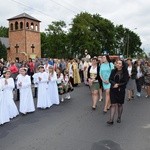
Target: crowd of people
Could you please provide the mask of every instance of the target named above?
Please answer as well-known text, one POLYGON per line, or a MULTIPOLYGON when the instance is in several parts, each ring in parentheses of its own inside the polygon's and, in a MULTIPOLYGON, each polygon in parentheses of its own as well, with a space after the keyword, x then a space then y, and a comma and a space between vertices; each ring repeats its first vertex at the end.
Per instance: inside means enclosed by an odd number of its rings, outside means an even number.
POLYGON ((9 62, 0 61, 0 125, 10 121, 13 118, 20 114, 19 112, 23 115, 33 112, 37 109, 35 108, 45 109, 49 108, 53 105, 58 105, 65 100, 70 100, 71 96, 70 92, 73 91, 76 86, 82 82, 90 89, 92 97, 92 111, 96 110, 97 102, 105 99, 104 103, 105 102, 103 110, 104 115, 110 109, 110 118, 107 124, 111 125, 114 123, 114 119, 116 111, 118 115, 117 122, 120 123, 123 110, 123 104, 124 104, 126 89, 127 91, 127 97, 129 102, 136 97, 134 96, 140 97, 141 95, 142 88, 144 88, 146 93, 145 97, 147 98, 150 97, 150 62, 143 60, 137 60, 133 62, 131 58, 124 60, 119 59, 111 61, 108 54, 103 56, 93 57, 93 59, 85 58, 81 60, 75 59, 70 60, 58 59, 38 59, 32 60, 31 58, 27 61, 20 62, 19 59, 9 62), (19 110, 16 105, 14 100, 19 101, 19 110), (35 106, 34 99, 35 97, 37 100, 37 106, 35 106))

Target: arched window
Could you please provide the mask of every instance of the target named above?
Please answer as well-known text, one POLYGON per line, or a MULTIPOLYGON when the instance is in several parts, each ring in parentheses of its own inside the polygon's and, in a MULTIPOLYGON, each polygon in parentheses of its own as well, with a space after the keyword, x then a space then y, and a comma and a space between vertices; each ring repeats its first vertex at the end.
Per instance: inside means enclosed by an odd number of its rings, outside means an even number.
POLYGON ((38 25, 36 23, 35 30, 38 31, 38 25))
POLYGON ((20 29, 23 29, 23 22, 20 22, 20 29))
POLYGON ((18 22, 16 20, 15 25, 15 29, 18 30, 18 22))
POLYGON ((26 29, 29 29, 29 23, 27 21, 26 25, 26 29))
POLYGON ((13 23, 11 23, 10 26, 10 30, 13 30, 13 23))
POLYGON ((34 30, 34 23, 32 21, 30 28, 32 30, 34 30))

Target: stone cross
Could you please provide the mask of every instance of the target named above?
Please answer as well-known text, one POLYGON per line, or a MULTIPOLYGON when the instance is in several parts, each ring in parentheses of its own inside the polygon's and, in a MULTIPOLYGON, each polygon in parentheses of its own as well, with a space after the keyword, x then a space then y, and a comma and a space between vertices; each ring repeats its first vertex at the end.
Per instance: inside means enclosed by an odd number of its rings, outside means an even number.
POLYGON ((17 43, 15 47, 16 49, 16 53, 18 53, 18 49, 19 47, 17 43))
POLYGON ((34 53, 34 49, 35 47, 33 43, 31 47, 32 49, 32 53, 34 53))

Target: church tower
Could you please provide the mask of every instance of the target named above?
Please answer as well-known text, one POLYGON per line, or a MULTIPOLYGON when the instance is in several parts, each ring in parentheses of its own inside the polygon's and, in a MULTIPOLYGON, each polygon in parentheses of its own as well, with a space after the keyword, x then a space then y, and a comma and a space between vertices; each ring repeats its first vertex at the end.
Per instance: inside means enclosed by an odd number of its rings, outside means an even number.
POLYGON ((9 24, 9 44, 10 48, 7 55, 8 60, 14 60, 18 57, 21 60, 28 60, 28 58, 32 58, 41 57, 41 48, 40 29, 40 21, 33 17, 25 13, 23 13, 21 14, 16 16, 9 19, 8 18, 9 24))

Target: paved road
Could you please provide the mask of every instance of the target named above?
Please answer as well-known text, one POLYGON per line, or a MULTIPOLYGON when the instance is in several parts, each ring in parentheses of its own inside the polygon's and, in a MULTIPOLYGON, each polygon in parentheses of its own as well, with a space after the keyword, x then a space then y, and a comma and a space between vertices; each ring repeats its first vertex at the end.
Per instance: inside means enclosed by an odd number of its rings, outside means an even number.
POLYGON ((120 124, 115 123, 113 126, 108 126, 106 122, 109 116, 109 113, 104 115, 102 111, 103 106, 103 102, 99 102, 98 106, 96 111, 92 111, 90 106, 91 104, 90 95, 88 87, 83 85, 78 86, 72 94, 72 100, 62 103, 58 106, 54 106, 49 109, 45 110, 36 110, 36 112, 25 116, 20 116, 14 119, 10 122, 0 127, 0 150, 150 150, 150 99, 146 99, 143 95, 142 98, 136 99, 130 102, 125 101, 122 123, 120 124))

